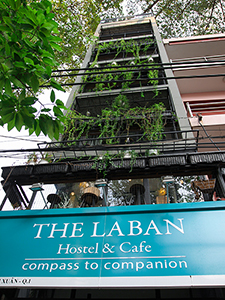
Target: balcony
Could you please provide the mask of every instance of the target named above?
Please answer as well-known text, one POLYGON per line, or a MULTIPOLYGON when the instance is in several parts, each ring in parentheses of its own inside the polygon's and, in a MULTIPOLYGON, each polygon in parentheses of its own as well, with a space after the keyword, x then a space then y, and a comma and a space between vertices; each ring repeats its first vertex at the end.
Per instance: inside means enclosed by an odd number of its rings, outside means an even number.
POLYGON ((54 163, 12 167, 4 167, 2 175, 4 180, 2 183, 6 195, 0 205, 0 209, 39 209, 81 207, 98 206, 112 206, 179 203, 225 199, 225 183, 224 185, 225 156, 224 152, 210 153, 197 153, 170 155, 152 155, 139 157, 135 159, 128 156, 121 159, 116 158, 108 160, 94 160, 90 159, 76 160, 71 158, 65 162, 60 162, 54 163), (213 181, 213 187, 208 188, 209 180, 213 181), (203 189, 200 188, 196 181, 202 182, 203 189))

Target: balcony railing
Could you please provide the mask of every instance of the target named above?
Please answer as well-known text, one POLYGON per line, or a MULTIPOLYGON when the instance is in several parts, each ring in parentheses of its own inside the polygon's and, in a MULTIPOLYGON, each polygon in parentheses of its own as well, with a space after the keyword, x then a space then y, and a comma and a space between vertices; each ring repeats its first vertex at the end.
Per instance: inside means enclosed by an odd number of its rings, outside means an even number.
MULTIPOLYGON (((25 165, 9 167, 4 167, 2 175, 3 180, 2 185, 6 194, 3 200, 0 204, 0 210, 11 205, 15 209, 39 209, 96 206, 153 204, 194 201, 203 201, 203 198, 195 198, 196 186, 203 188, 204 200, 207 201, 225 197, 224 169, 225 165, 225 152, 217 152, 206 153, 189 153, 154 155, 150 155, 147 157, 140 157, 133 161, 132 158, 127 157, 123 159, 113 159, 106 167, 106 175, 102 178, 103 172, 97 169, 101 160, 96 161, 92 159, 80 160, 71 159, 66 162, 49 163, 33 165, 25 165), (209 191, 208 183, 209 179, 213 179, 213 189, 209 191), (197 181, 192 192, 190 184, 193 180, 197 181), (192 193, 188 196, 184 189, 189 184, 188 191, 192 193), (199 180, 205 181, 199 185, 199 180)), ((199 191, 197 191, 196 196, 199 196, 199 191)))
POLYGON ((52 155, 54 159, 71 159, 71 156, 78 159, 82 157, 92 157, 101 156, 104 152, 115 153, 134 151, 142 155, 149 153, 156 154, 175 151, 179 152, 196 151, 198 148, 198 144, 199 130, 189 130, 185 131, 171 131, 162 133, 162 139, 151 141, 143 134, 122 135, 113 137, 89 138, 84 138, 77 140, 69 140, 57 142, 43 143, 39 143, 38 147, 44 151, 47 149, 52 155))

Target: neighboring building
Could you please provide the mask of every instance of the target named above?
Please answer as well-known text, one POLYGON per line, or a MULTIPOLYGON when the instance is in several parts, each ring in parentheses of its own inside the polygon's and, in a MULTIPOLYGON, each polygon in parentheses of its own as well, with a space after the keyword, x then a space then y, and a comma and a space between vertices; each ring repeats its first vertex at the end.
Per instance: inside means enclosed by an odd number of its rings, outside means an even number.
POLYGON ((198 129, 200 133, 200 146, 198 150, 202 152, 218 150, 224 150, 225 110, 225 56, 224 52, 225 44, 225 34, 210 35, 164 40, 164 44, 171 63, 174 63, 173 72, 175 77, 180 77, 187 76, 190 78, 180 79, 176 79, 181 96, 186 108, 190 123, 193 129, 198 129), (211 140, 207 138, 207 134, 210 136, 211 140), (200 119, 202 126, 198 123, 200 119), (205 133, 202 125, 206 129, 205 133))
MULTIPOLYGON (((171 69, 170 59, 182 59, 187 56, 182 52, 181 58, 176 52, 170 53, 170 47, 176 47, 176 43, 161 41, 154 18, 142 16, 128 19, 102 22, 96 32, 98 40, 88 51, 67 103, 73 109, 61 141, 39 144, 39 151, 51 153, 52 163, 2 168, 3 185, 6 195, 0 206, 0 210, 4 210, 4 205, 9 202, 18 211, 0 213, 0 282, 0 300, 26 298, 89 299, 93 298, 106 299, 172 299, 224 298, 225 261, 223 255, 225 244, 224 236, 225 204, 220 199, 225 197, 225 152, 219 151, 209 139, 207 146, 211 152, 200 153, 202 144, 198 130, 198 124, 193 122, 192 114, 198 98, 194 93, 209 97, 214 90, 198 90, 183 84, 187 79, 176 80, 171 78, 188 74, 180 70, 171 69), (55 189, 46 198, 42 191, 50 186, 55 189), (33 192, 31 196, 27 196, 26 186, 33 192)), ((214 94, 221 98, 222 89, 214 94)))

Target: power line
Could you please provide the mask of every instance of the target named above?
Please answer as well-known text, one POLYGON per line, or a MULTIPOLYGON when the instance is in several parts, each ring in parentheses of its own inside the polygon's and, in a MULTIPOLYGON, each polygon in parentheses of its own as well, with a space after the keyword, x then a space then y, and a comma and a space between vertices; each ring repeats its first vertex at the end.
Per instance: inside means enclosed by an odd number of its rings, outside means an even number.
MULTIPOLYGON (((116 80, 98 81, 92 81, 77 83, 71 83, 61 84, 61 86, 68 86, 85 85, 89 84, 108 83, 119 83, 137 81, 144 81, 149 80, 147 81, 166 80, 184 79, 205 78, 224 77, 225 75, 225 73, 221 73, 223 74, 216 74, 198 75, 180 76, 173 76, 169 77, 163 76, 164 77, 145 78, 136 78, 126 79, 116 80)), ((50 87, 50 85, 43 85, 39 87, 50 87)))
MULTIPOLYGON (((225 62, 225 60, 215 60, 211 61, 207 61, 199 62, 194 61, 182 62, 175 62, 167 63, 153 62, 148 64, 143 64, 127 65, 107 66, 103 66, 96 68, 97 67, 87 68, 77 68, 65 69, 53 70, 52 73, 59 72, 64 72, 79 71, 84 70, 84 71, 88 70, 90 71, 98 69, 98 70, 107 69, 110 67, 115 69, 126 68, 143 67, 143 66, 147 67, 149 66, 154 68, 154 64, 155 65, 160 66, 169 66, 169 68, 173 68, 173 66, 178 66, 187 65, 189 68, 190 66, 194 67, 193 65, 195 64, 200 66, 204 66, 208 67, 209 65, 212 66, 220 66, 220 64, 223 66, 225 62)), ((75 75, 79 75, 81 74, 77 74, 75 75)))
MULTIPOLYGON (((158 64, 154 65, 156 66, 151 66, 151 68, 143 68, 145 67, 150 65, 138 65, 139 67, 141 66, 142 68, 138 68, 137 70, 136 66, 131 67, 133 66, 126 67, 128 66, 124 66, 122 67, 127 69, 125 70, 114 70, 102 71, 98 71, 98 69, 94 68, 95 72, 90 72, 92 73, 87 72, 81 73, 64 74, 56 75, 51 76, 51 77, 56 78, 68 77, 72 77, 84 75, 88 75, 107 74, 118 74, 127 73, 132 71, 133 73, 138 72, 145 72, 151 70, 156 70, 158 71, 170 69, 177 69, 174 71, 178 71, 182 69, 186 70, 187 69, 189 70, 195 68, 203 67, 205 65, 196 65, 189 67, 191 66, 186 66, 182 65, 178 67, 158 67, 158 64)), ((224 64, 211 64, 204 67, 208 67, 207 68, 212 66, 214 67, 218 67, 225 66, 225 62, 224 64)), ((107 67, 108 69, 110 68, 110 67, 111 66, 107 67)), ((114 69, 114 66, 111 68, 114 69)))
POLYGON ((35 141, 35 139, 25 139, 21 137, 16 137, 10 136, 0 135, 0 137, 5 138, 13 139, 26 141, 31 142, 40 142, 42 141, 38 140, 38 137, 35 141))

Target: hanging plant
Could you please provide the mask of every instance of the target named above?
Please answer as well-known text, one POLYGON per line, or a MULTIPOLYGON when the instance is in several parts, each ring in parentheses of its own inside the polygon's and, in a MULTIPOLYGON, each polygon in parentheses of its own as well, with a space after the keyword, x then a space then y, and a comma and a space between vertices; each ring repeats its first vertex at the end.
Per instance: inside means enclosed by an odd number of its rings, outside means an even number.
MULTIPOLYGON (((109 107, 102 109, 101 114, 97 116, 86 116, 81 114, 76 111, 72 111, 66 115, 64 140, 70 140, 69 145, 75 144, 77 146, 80 141, 91 137, 91 132, 95 131, 95 139, 101 142, 109 145, 124 143, 124 137, 129 137, 131 131, 140 132, 141 136, 137 142, 144 142, 149 141, 154 144, 157 140, 162 139, 164 126, 163 115, 166 107, 161 103, 155 104, 150 107, 130 107, 129 99, 122 93, 132 86, 139 84, 141 88, 143 79, 146 83, 154 86, 155 96, 159 95, 157 89, 159 73, 158 66, 151 57, 145 58, 148 54, 154 43, 152 39, 147 38, 141 39, 119 40, 99 43, 96 47, 94 60, 83 78, 83 82, 87 84, 85 88, 83 84, 83 91, 88 92, 94 91, 98 94, 106 90, 121 89, 121 93, 117 96, 109 107), (112 63, 105 65, 104 70, 100 70, 98 63, 102 54, 111 55, 112 63), (119 65, 115 60, 121 57, 127 58, 123 65, 119 65)), ((94 161, 93 168, 102 173, 104 178, 107 173, 107 169, 111 166, 118 167, 123 165, 124 158, 129 158, 130 170, 131 172, 136 162, 137 157, 140 155, 133 150, 122 150, 117 153, 113 154, 107 151, 100 155, 90 158, 94 161), (114 164, 114 160, 117 160, 117 165, 114 164)), ((141 91, 141 98, 145 94, 141 91)), ((81 144, 85 147, 85 141, 81 144)))
POLYGON ((158 82, 159 73, 157 69, 157 65, 152 58, 143 59, 140 55, 146 55, 149 49, 154 43, 152 39, 146 38, 148 39, 132 40, 127 41, 123 39, 116 41, 106 42, 100 43, 97 45, 95 58, 86 74, 83 78, 83 82, 90 83, 91 85, 90 89, 86 91, 92 91, 101 92, 105 90, 111 90, 114 88, 120 88, 122 91, 130 88, 130 87, 135 81, 139 82, 142 87, 140 79, 144 72, 147 83, 152 85, 155 87, 155 91, 156 97, 158 94, 157 88, 158 82), (98 72, 98 63, 99 57, 101 53, 110 54, 114 54, 113 60, 111 64, 107 64, 102 72, 98 72), (131 59, 124 64, 122 68, 117 68, 118 64, 114 60, 118 58, 123 52, 123 57, 131 57, 131 59), (139 65, 141 65, 141 69, 138 71, 139 65), (152 66, 149 67, 149 61, 152 66))
POLYGON ((88 138, 90 131, 94 128, 99 131, 97 139, 106 138, 106 144, 115 144, 120 142, 119 136, 129 136, 130 130, 134 126, 138 131, 142 133, 142 139, 150 141, 155 141, 162 139, 164 126, 163 117, 163 113, 165 110, 165 106, 161 103, 155 104, 150 107, 138 107, 130 108, 129 101, 125 95, 119 94, 114 100, 111 107, 103 108, 100 116, 94 117, 88 117, 79 113, 76 111, 71 111, 66 117, 64 138, 67 140, 79 141, 81 137, 88 138))

